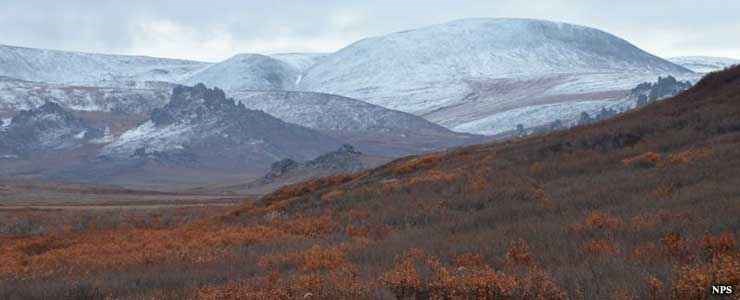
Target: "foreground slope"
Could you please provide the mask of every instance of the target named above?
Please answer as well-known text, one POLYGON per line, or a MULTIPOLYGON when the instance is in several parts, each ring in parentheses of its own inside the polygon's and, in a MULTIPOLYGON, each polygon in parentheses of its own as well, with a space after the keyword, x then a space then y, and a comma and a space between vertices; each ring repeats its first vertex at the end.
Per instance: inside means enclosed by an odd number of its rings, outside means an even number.
POLYGON ((712 284, 738 285, 740 278, 737 216, 740 212, 740 67, 707 76, 687 92, 606 121, 546 135, 400 159, 375 169, 354 174, 329 177, 285 187, 224 216, 175 228, 157 226, 54 233, 42 236, 5 238, 0 246, 0 297, 9 299, 79 297, 243 299, 268 298, 392 299, 397 298, 574 299, 647 298, 706 299, 712 284))

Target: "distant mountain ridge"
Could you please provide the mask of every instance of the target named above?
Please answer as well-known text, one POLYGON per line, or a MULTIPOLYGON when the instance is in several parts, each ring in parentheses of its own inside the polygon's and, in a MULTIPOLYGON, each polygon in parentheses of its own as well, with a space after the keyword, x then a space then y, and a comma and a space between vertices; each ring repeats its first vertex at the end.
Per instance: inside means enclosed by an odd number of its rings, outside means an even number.
POLYGON ((157 158, 164 157, 179 157, 197 164, 213 165, 217 167, 255 167, 268 165, 272 162, 285 158, 308 159, 337 148, 341 143, 335 139, 310 129, 282 121, 261 111, 251 110, 225 96, 224 92, 217 88, 210 89, 201 83, 193 87, 179 86, 174 89, 170 102, 162 108, 154 111, 148 121, 124 133, 113 142, 103 149, 102 156, 120 159, 135 157, 157 158))
POLYGON ((136 87, 148 81, 179 82, 194 73, 211 65, 210 63, 194 61, 143 56, 99 54, 65 51, 19 47, 0 45, 0 75, 25 80, 64 84, 121 87, 136 87))
POLYGON ((348 142, 354 145, 363 152, 373 155, 395 156, 419 153, 432 150, 473 143, 480 141, 480 137, 453 132, 444 127, 411 114, 393 110, 346 97, 328 94, 309 92, 279 91, 232 91, 228 94, 248 108, 263 111, 287 122, 307 127, 348 142))
POLYGON ((731 66, 740 64, 740 59, 720 57, 698 56, 684 56, 680 57, 672 57, 667 59, 672 62, 699 73, 705 73, 722 70, 731 66))

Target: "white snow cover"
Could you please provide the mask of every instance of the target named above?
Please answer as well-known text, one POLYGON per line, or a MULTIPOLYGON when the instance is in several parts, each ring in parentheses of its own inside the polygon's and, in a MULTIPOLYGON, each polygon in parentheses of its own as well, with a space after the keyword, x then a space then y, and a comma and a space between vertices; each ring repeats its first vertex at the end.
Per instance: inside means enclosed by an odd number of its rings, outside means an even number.
POLYGON ((616 91, 624 92, 642 81, 653 81, 660 75, 691 76, 691 71, 643 51, 620 38, 596 29, 570 24, 528 19, 466 19, 448 23, 361 40, 327 57, 307 71, 297 88, 347 96, 390 108, 421 115, 430 120, 455 129, 472 127, 458 125, 480 120, 508 110, 534 105, 575 101, 616 100, 616 91))
MULTIPOLYGON (((701 75, 652 55, 611 34, 595 29, 571 24, 529 19, 497 19, 483 18, 460 20, 361 40, 331 54, 314 53, 240 54, 218 64, 180 60, 134 56, 106 55, 0 46, 0 75, 30 80, 62 83, 57 85, 0 82, 0 111, 32 108, 41 104, 46 97, 73 109, 96 111, 124 110, 142 113, 165 104, 169 86, 136 90, 148 81, 164 81, 191 85, 200 82, 230 91, 253 90, 299 90, 336 94, 368 102, 372 104, 417 115, 451 129, 476 133, 493 133, 508 130, 517 124, 539 124, 559 118, 564 121, 596 103, 623 101, 627 91, 640 82, 655 81, 658 76, 672 75, 680 80, 696 81, 701 75), (93 89, 64 86, 72 84, 120 87, 113 89, 93 89)), ((251 97, 247 106, 264 110, 287 121, 307 126, 359 128, 374 126, 390 119, 369 117, 364 113, 381 114, 377 110, 345 101, 325 100, 332 105, 323 105, 315 99, 305 103, 293 98, 260 102, 260 98, 251 97), (322 116, 322 111, 333 112, 320 118, 310 115, 322 116)), ((684 57, 671 59, 699 72, 721 68, 737 60, 700 57, 684 57)))
POLYGON ((13 111, 26 110, 38 107, 48 101, 56 102, 69 109, 87 111, 101 111, 105 112, 118 111, 141 114, 146 113, 155 108, 163 106, 168 100, 170 90, 160 89, 145 89, 72 86, 0 78, 0 111, 13 111))
POLYGON ((26 80, 54 83, 82 85, 128 87, 135 87, 147 81, 155 81, 178 82, 207 67, 211 63, 184 60, 138 56, 98 54, 40 49, 0 45, 0 76, 4 76, 26 80))
POLYGON ((668 60, 699 73, 706 73, 723 69, 731 66, 740 64, 740 59, 720 57, 696 56, 684 56, 680 57, 674 57, 668 58, 668 60))
POLYGON ((0 132, 5 130, 9 127, 12 120, 12 118, 2 118, 4 119, 0 119, 0 132))
POLYGON ((392 110, 353 99, 334 95, 309 92, 262 91, 235 91, 228 94, 249 109, 261 110, 284 121, 322 131, 343 132, 395 132, 399 133, 409 131, 420 133, 427 131, 446 132, 444 128, 421 118, 407 113, 392 110))
POLYGON ((105 146, 101 152, 102 155, 121 156, 126 157, 132 154, 137 148, 146 147, 148 151, 163 151, 182 148, 182 144, 188 141, 192 132, 193 127, 180 124, 174 124, 158 128, 152 121, 147 121, 139 126, 125 132, 112 143, 105 146))
POLYGON ((292 89, 300 74, 300 70, 290 64, 268 56, 256 54, 240 54, 230 58, 225 61, 215 64, 201 71, 194 74, 182 82, 187 85, 194 85, 198 83, 203 83, 209 86, 215 86, 225 90, 237 90, 241 89, 264 90, 281 90, 292 89))
POLYGON ((517 125, 521 124, 526 128, 546 125, 557 119, 563 120, 563 125, 570 126, 576 125, 575 122, 580 116, 581 112, 586 112, 593 116, 603 108, 611 108, 617 111, 624 111, 628 109, 633 108, 634 104, 624 99, 624 101, 585 101, 529 106, 510 110, 470 122, 461 124, 454 127, 453 130, 465 132, 472 132, 480 134, 489 135, 499 134, 508 131, 515 130, 517 125))
POLYGON ((292 66, 298 70, 302 73, 309 69, 311 67, 325 58, 330 54, 327 53, 278 53, 274 54, 270 54, 269 56, 284 62, 292 66))

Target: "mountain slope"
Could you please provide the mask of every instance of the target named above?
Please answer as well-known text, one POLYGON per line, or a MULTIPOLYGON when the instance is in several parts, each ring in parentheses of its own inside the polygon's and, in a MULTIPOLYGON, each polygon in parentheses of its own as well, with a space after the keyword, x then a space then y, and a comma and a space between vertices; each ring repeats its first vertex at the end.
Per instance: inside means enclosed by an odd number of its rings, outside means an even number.
POLYGON ((623 95, 614 92, 623 92, 641 82, 654 79, 660 74, 691 75, 691 71, 645 52, 621 39, 599 30, 570 24, 524 19, 466 19, 438 25, 361 40, 330 55, 311 68, 300 82, 299 89, 343 95, 386 107, 416 114, 451 128, 508 110, 534 105, 576 101, 615 99, 623 95))
POLYGON ((695 56, 684 56, 680 57, 673 57, 666 59, 674 63, 682 66, 695 72, 702 73, 706 73, 714 71, 718 71, 731 66, 740 64, 740 60, 738 59, 719 57, 695 56))
POLYGON ((97 138, 103 137, 102 130, 94 128, 81 119, 67 111, 57 104, 50 101, 38 107, 22 111, 7 124, 2 124, 0 132, 0 157, 9 158, 27 157, 38 152, 49 152, 77 148, 97 138))
POLYGON ((127 114, 147 114, 156 108, 164 106, 168 99, 169 93, 162 87, 144 89, 113 87, 74 86, 20 80, 5 77, 0 79, 0 116, 4 114, 12 115, 21 110, 25 110, 37 107, 48 101, 54 102, 67 109, 83 111, 108 112, 127 114))
POLYGON ((208 89, 202 83, 192 87, 179 86, 174 89, 170 102, 162 108, 154 111, 148 121, 124 133, 116 140, 103 149, 102 156, 116 159, 143 158, 178 164, 192 164, 225 168, 255 168, 266 167, 269 163, 285 158, 302 160, 309 159, 338 147, 341 143, 332 138, 310 129, 282 121, 263 112, 248 109, 231 98, 227 99, 224 92, 218 89, 208 89))
POLYGON ((269 56, 287 63, 297 69, 301 73, 305 72, 305 71, 325 58, 330 54, 326 53, 277 53, 275 54, 270 54, 269 56))
POLYGON ((64 51, 28 48, 0 45, 0 76, 4 76, 31 81, 66 84, 82 85, 128 87, 141 85, 148 81, 154 81, 177 82, 210 65, 210 63, 173 59, 133 56, 98 54, 64 51))
POLYGON ((239 90, 243 89, 258 90, 280 90, 291 89, 299 78, 300 72, 294 65, 284 62, 278 59, 263 55, 255 54, 239 54, 196 73, 183 82, 186 84, 191 85, 202 83, 213 86, 220 86, 227 90, 239 90))
POLYGON ((347 141, 358 147, 360 151, 374 155, 395 156, 422 152, 481 141, 477 137, 453 132, 445 128, 414 115, 388 109, 350 98, 327 94, 306 92, 266 91, 234 91, 229 94, 248 108, 263 111, 287 122, 304 126, 347 141))

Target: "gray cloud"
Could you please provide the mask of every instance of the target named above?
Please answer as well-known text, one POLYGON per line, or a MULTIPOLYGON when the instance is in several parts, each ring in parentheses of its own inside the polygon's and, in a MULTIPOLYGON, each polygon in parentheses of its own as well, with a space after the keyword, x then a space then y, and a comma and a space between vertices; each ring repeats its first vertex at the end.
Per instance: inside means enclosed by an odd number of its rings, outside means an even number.
POLYGON ((555 20, 595 27, 617 35, 652 53, 663 56, 692 55, 714 55, 740 58, 740 21, 732 13, 740 10, 740 0, 667 0, 641 1, 559 0, 531 2, 510 0, 495 1, 487 0, 453 1, 425 0, 392 1, 388 0, 370 1, 240 1, 150 0, 108 1, 70 0, 64 1, 4 0, 0 14, 0 43, 23 46, 109 53, 137 54, 216 61, 243 52, 333 51, 362 38, 469 17, 519 17, 555 20))

